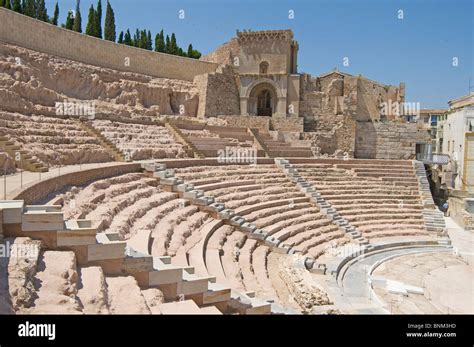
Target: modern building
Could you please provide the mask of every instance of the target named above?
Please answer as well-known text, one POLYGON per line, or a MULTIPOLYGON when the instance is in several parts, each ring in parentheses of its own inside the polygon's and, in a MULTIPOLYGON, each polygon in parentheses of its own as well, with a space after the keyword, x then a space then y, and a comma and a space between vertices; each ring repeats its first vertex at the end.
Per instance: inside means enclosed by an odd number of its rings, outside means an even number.
POLYGON ((433 167, 433 180, 439 190, 449 201, 449 207, 450 215, 461 225, 466 228, 474 228, 474 94, 472 92, 459 98, 449 101, 449 110, 437 118, 436 152, 448 155, 450 159, 448 165, 440 166, 433 167))
POLYGON ((432 142, 432 153, 441 153, 442 146, 437 142, 438 134, 438 122, 440 121, 447 111, 447 109, 421 109, 420 112, 418 122, 421 126, 421 124, 425 127, 430 129, 430 133, 432 142))
POLYGON ((446 171, 452 170, 452 182, 446 182, 448 187, 458 190, 466 190, 474 193, 474 93, 470 93, 466 95, 448 102, 449 106, 449 110, 446 115, 442 117, 439 124, 441 130, 438 142, 441 152, 449 155, 451 159, 451 168, 446 167, 446 171))

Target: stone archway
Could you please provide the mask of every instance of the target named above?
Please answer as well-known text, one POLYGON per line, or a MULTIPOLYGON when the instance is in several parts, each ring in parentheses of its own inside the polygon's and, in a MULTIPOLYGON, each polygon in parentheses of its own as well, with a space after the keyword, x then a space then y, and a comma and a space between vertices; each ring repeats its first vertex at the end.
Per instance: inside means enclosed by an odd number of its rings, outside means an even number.
POLYGON ((271 84, 264 82, 253 87, 249 95, 248 112, 250 115, 263 116, 268 116, 270 117, 276 112, 278 99, 275 89, 271 84))

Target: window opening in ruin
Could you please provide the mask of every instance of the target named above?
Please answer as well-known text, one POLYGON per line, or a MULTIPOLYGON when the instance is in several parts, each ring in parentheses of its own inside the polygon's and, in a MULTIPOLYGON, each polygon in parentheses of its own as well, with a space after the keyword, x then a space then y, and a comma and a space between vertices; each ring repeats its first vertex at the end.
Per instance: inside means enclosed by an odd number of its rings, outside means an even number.
POLYGON ((265 62, 261 62, 259 66, 259 70, 260 74, 266 74, 268 73, 268 69, 269 65, 268 62, 264 61, 265 62))

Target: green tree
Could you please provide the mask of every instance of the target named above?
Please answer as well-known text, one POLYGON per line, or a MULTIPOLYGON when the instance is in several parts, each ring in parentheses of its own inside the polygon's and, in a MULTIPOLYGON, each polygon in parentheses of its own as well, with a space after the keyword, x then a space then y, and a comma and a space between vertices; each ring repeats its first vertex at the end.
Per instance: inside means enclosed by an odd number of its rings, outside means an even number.
POLYGON ((73 30, 77 32, 82 33, 82 20, 80 10, 80 0, 77 0, 73 26, 73 30))
POLYGON ((5 0, 0 0, 0 7, 5 7, 5 0))
POLYGON ((148 29, 147 38, 147 48, 148 50, 152 50, 154 48, 152 48, 153 46, 151 33, 148 29))
POLYGON ((66 21, 65 26, 66 29, 73 30, 74 21, 74 17, 73 12, 74 11, 70 10, 69 9, 66 21))
POLYGON ((133 44, 130 31, 128 30, 130 29, 127 29, 126 34, 125 32, 123 43, 130 46, 133 46, 133 44))
POLYGON ((37 17, 36 10, 36 1, 34 0, 26 0, 25 4, 24 13, 26 15, 35 18, 37 17))
POLYGON ((97 27, 96 23, 97 19, 97 15, 93 5, 91 4, 90 9, 89 7, 88 21, 86 26, 86 30, 85 32, 87 35, 97 37, 97 27))
POLYGON ((124 34, 122 30, 119 35, 117 43, 118 42, 120 44, 122 44, 124 39, 124 34))
MULTIPOLYGON (((115 42, 116 38, 116 29, 114 12, 108 0, 107 0, 106 13, 105 18, 104 37, 106 40, 113 41, 115 42)), ((123 39, 123 32, 121 32, 122 36, 122 41, 123 39)))
POLYGON ((10 9, 12 8, 11 5, 10 0, 5 0, 5 2, 4 6, 6 9, 10 9))
POLYGON ((141 35, 139 29, 137 28, 134 35, 133 40, 133 44, 135 47, 139 47, 140 43, 140 39, 141 35))
POLYGON ((165 44, 165 53, 167 53, 171 54, 170 49, 170 39, 168 35, 166 35, 165 44))
POLYGON ((99 38, 102 38, 102 7, 101 0, 98 0, 96 15, 97 16, 95 24, 96 24, 96 28, 95 30, 97 34, 96 36, 99 38))
POLYGON ((194 57, 193 56, 193 48, 192 44, 189 44, 187 52, 187 56, 190 58, 194 57))
POLYGON ((189 44, 187 52, 187 55, 189 58, 198 59, 201 57, 201 53, 198 51, 193 49, 193 48, 192 44, 189 44))
POLYGON ((48 22, 49 19, 48 16, 46 7, 45 2, 44 0, 39 0, 37 4, 37 19, 38 19, 42 21, 48 22))
POLYGON ((170 41, 170 45, 168 49, 170 54, 172 54, 177 55, 179 52, 177 43, 175 34, 173 33, 172 33, 170 41))
POLYGON ((56 25, 58 25, 59 11, 59 7, 58 2, 56 2, 53 16, 51 20, 51 24, 56 25))
POLYGON ((155 39, 155 51, 160 52, 165 52, 165 42, 163 30, 161 30, 159 34, 158 33, 155 39))
POLYGON ((13 0, 13 4, 12 8, 15 12, 22 13, 22 9, 21 2, 20 0, 13 0))

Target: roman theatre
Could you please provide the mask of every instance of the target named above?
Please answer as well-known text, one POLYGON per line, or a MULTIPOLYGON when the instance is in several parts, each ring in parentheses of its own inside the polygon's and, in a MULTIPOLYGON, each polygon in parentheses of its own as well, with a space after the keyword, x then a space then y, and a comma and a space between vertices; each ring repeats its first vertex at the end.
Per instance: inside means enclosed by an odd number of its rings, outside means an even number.
POLYGON ((158 53, 93 38, 0 8, 0 167, 4 169, 1 182, 0 221, 1 252, 0 263, 0 313, 15 314, 33 313, 248 314, 441 313, 473 313, 473 306, 468 291, 473 266, 452 245, 442 213, 434 206, 423 163, 416 160, 417 148, 431 140, 427 129, 398 115, 381 113, 380 104, 405 102, 405 84, 387 85, 335 69, 316 77, 298 70, 299 46, 291 30, 239 31, 225 44, 198 60, 158 53))

